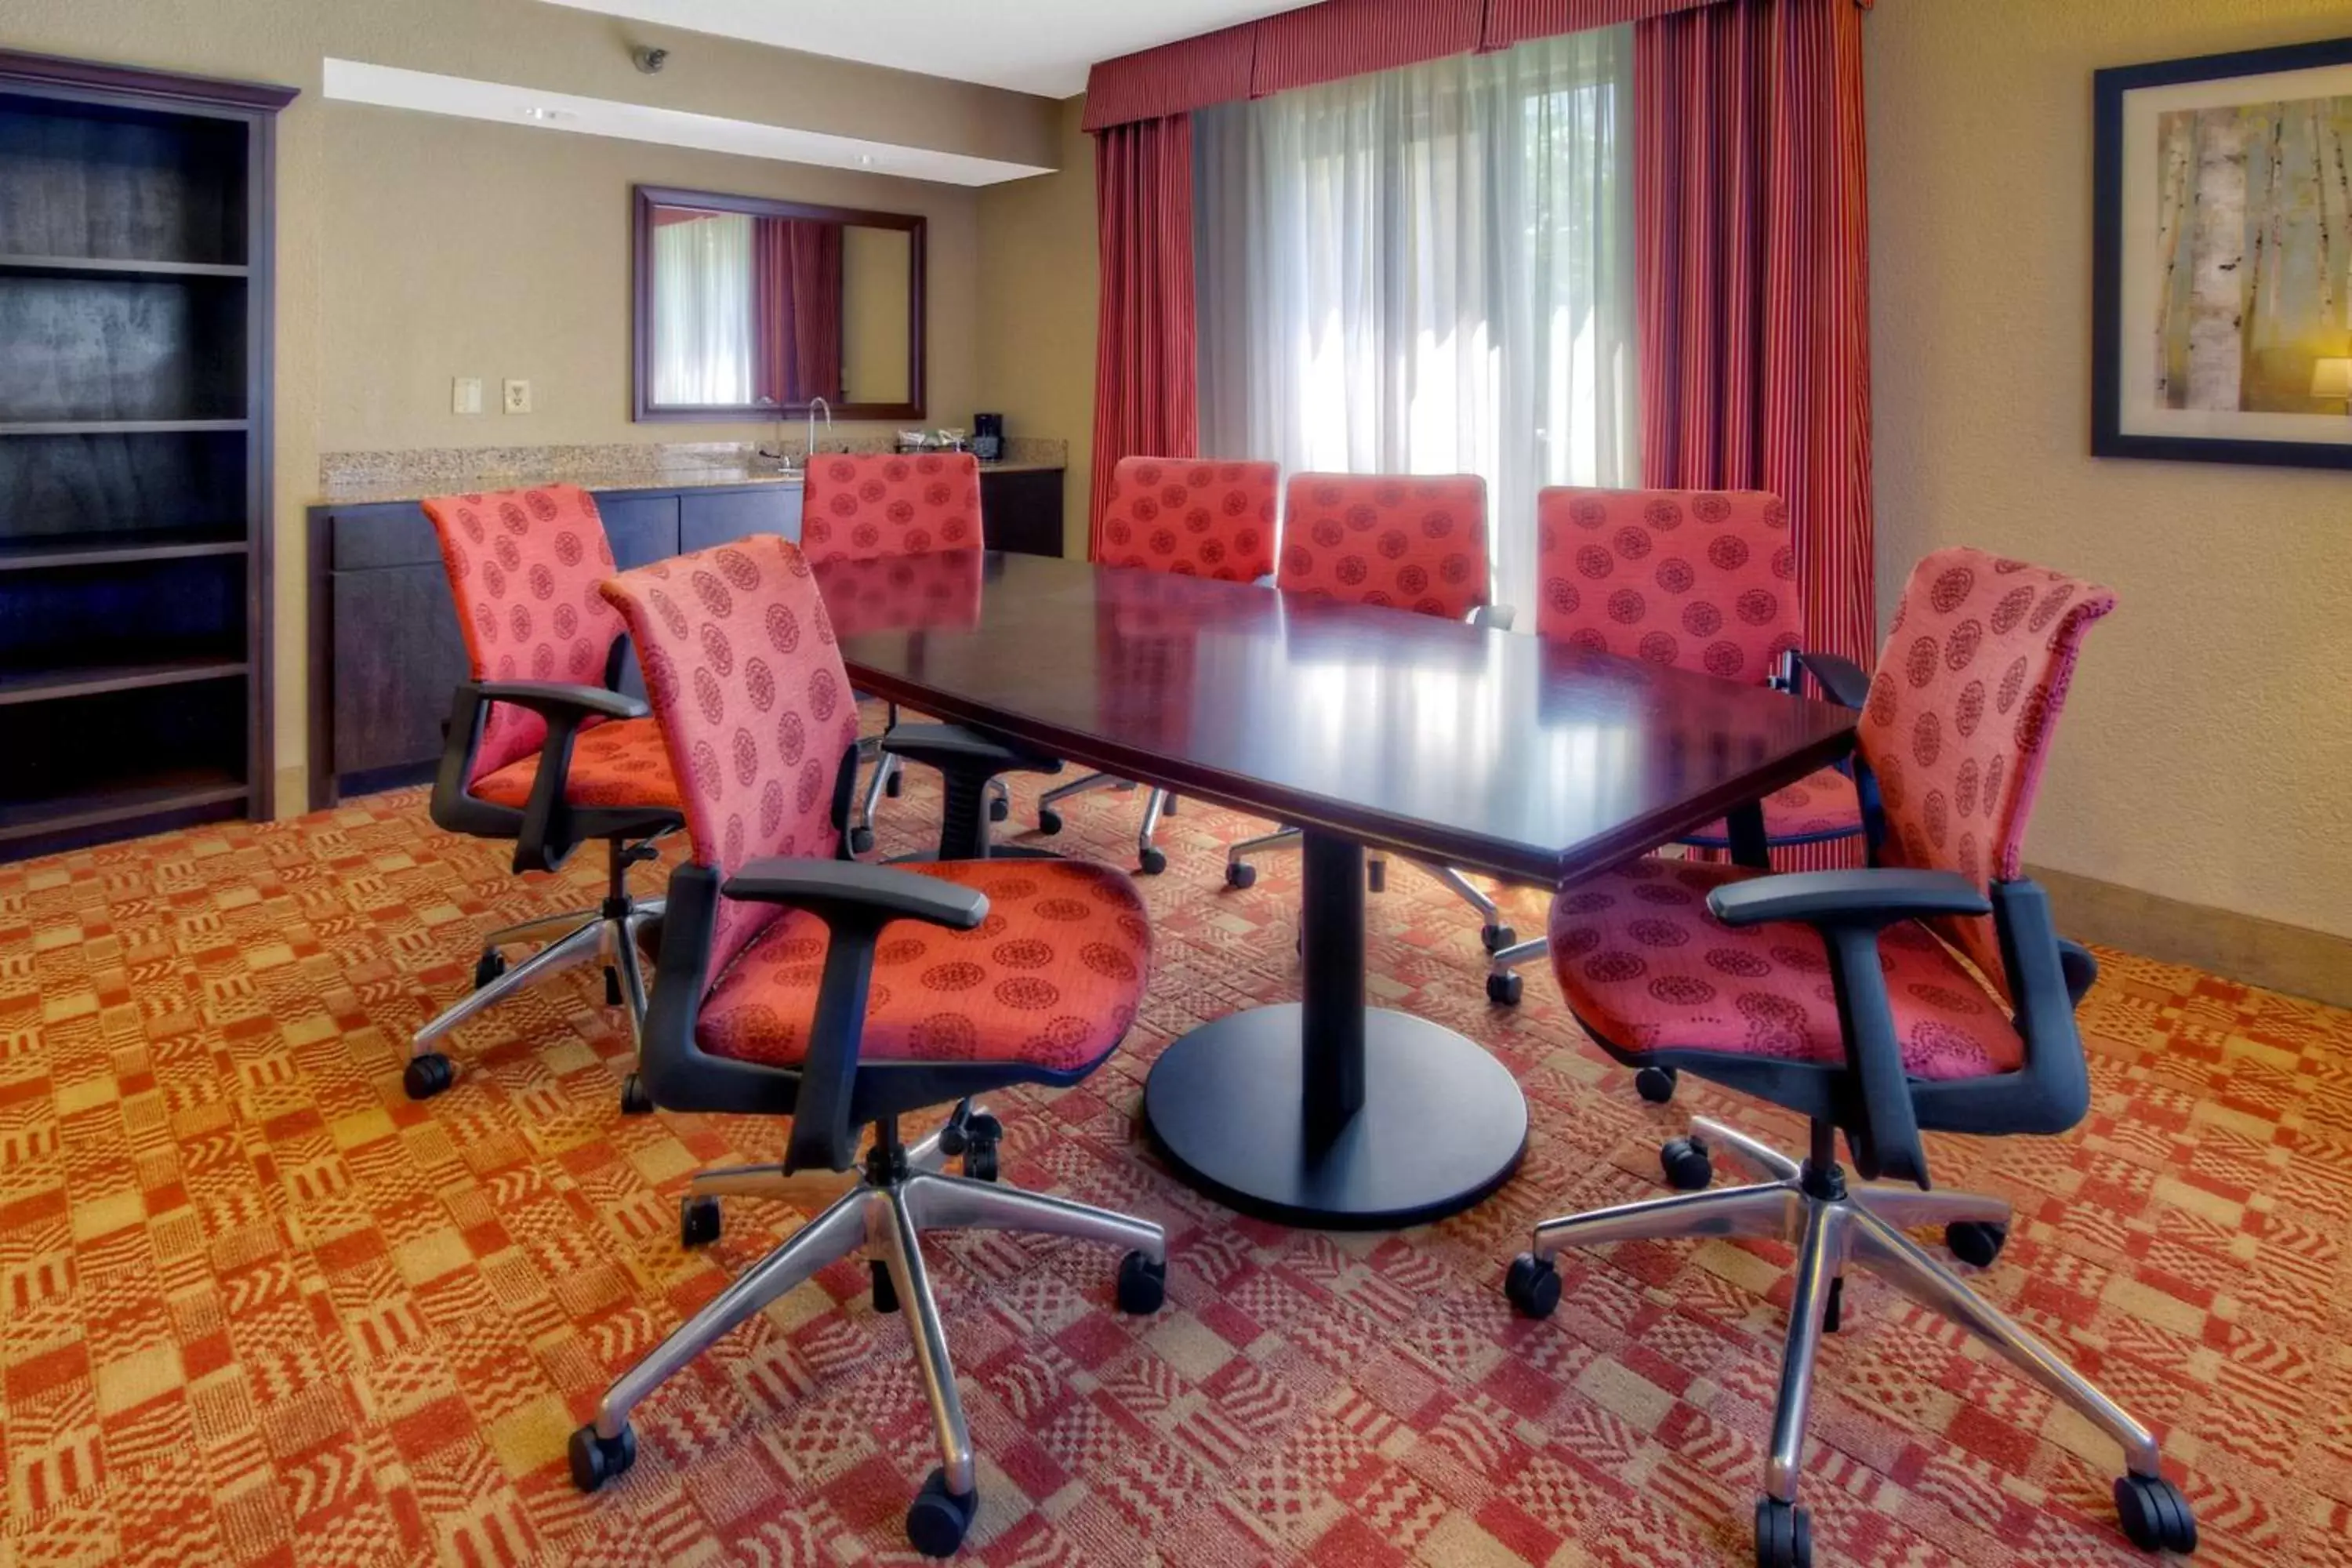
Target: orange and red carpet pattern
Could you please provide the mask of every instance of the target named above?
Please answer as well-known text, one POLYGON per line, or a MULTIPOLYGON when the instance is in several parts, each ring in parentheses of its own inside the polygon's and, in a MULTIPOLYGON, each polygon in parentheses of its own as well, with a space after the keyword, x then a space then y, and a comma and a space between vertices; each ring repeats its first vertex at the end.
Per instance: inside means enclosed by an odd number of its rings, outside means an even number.
MULTIPOLYGON (((401 1094, 406 1034, 466 985, 484 928, 593 895, 595 865, 519 887, 500 848, 440 836, 409 791, 283 825, 226 825, 0 869, 0 1564, 896 1563, 904 1507, 935 1458, 901 1319, 874 1314, 854 1262, 757 1319, 639 1409, 636 1468, 594 1499, 572 1490, 563 1445, 609 1378, 800 1219, 782 1207, 736 1200, 714 1250, 680 1251, 674 1200, 692 1168, 777 1156, 781 1131, 756 1121, 616 1113, 625 1032, 590 970, 507 1006, 457 1037, 458 1085, 425 1106, 401 1094)), ((1637 1245, 1562 1260, 1567 1299, 1551 1322, 1516 1321, 1496 1289, 1501 1266, 1538 1216, 1659 1191, 1653 1150, 1672 1123, 1578 1035, 1548 976, 1531 972, 1520 1011, 1488 1009, 1472 919, 1406 868, 1371 902, 1372 993, 1483 1040, 1526 1085, 1535 1129, 1524 1171, 1476 1212, 1405 1235, 1332 1237, 1239 1221, 1172 1182, 1139 1144, 1131 1118, 1154 1050, 1198 1020, 1295 992, 1296 863, 1276 858, 1250 892, 1222 888, 1219 849, 1254 824, 1193 805, 1168 822, 1169 873, 1143 883, 1158 925, 1158 964, 1144 1018, 1114 1065, 1076 1091, 1004 1096, 1006 1178, 1156 1217, 1171 1235, 1169 1307, 1150 1321, 1114 1313, 1107 1253, 1048 1240, 950 1237, 929 1248, 982 1467, 983 1502, 965 1557, 984 1565, 1745 1563, 1787 1295, 1788 1249, 1765 1244, 1637 1245)), ((2352 1563, 2351 1016, 2114 953, 2084 1014, 2097 1094, 2093 1118, 2068 1138, 1937 1145, 1939 1178, 2013 1196, 2021 1230, 1983 1283, 2158 1429, 2203 1525, 2202 1563, 2352 1563)), ((1863 1279, 1824 1352, 1804 1489, 1824 1563, 2112 1565, 2140 1561, 2112 1525, 2110 1445, 1952 1331, 1863 1279)), ((1072 804, 1065 844, 1127 865, 1139 797, 1100 794, 1072 804)), ((886 848, 919 842, 933 800, 921 779, 886 815, 886 848)), ((1786 1121, 1701 1087, 1682 1100, 1786 1139, 1786 1121)), ((1540 900, 1514 896, 1519 930, 1540 929, 1540 900)))

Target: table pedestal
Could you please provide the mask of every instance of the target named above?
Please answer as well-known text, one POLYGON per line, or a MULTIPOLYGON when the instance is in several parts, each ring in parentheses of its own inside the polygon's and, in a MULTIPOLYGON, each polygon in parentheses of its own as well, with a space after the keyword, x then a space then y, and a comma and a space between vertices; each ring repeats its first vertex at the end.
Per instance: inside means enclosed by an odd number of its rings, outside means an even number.
POLYGON ((1304 836, 1304 1001, 1246 1010, 1203 1025, 1170 1045, 1150 1070, 1144 1101, 1145 1126, 1162 1154, 1186 1182, 1243 1213, 1297 1226, 1340 1229, 1390 1228, 1433 1221, 1473 1206, 1509 1178, 1525 1152, 1527 1103, 1508 1071, 1473 1040, 1426 1019, 1364 1006, 1364 856, 1360 846, 1309 829, 1304 836))

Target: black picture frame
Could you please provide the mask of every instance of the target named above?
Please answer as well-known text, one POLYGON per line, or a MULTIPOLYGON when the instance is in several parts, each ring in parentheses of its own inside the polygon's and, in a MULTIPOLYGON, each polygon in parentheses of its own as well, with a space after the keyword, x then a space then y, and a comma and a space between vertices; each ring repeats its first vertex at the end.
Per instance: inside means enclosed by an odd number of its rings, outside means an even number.
POLYGON ((2344 444, 2125 433, 2122 427, 2123 358, 2125 106, 2128 93, 2153 87, 2352 65, 2352 37, 2348 37, 2108 68, 2095 72, 2092 454, 2100 457, 2352 470, 2352 430, 2344 444))

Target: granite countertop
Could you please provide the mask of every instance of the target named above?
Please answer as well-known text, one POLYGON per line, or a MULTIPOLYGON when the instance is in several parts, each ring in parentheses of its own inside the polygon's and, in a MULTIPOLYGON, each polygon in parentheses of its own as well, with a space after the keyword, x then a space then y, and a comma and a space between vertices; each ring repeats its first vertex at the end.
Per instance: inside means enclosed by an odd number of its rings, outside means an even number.
MULTIPOLYGON (((416 500, 438 494, 457 494, 564 482, 596 491, 678 489, 753 485, 799 485, 803 475, 781 470, 771 463, 747 461, 747 448, 730 444, 478 449, 449 448, 408 452, 331 454, 322 457, 316 505, 354 505, 416 500)), ((981 464, 982 473, 1058 471, 1066 468, 1065 442, 1015 437, 1009 459, 981 464)))

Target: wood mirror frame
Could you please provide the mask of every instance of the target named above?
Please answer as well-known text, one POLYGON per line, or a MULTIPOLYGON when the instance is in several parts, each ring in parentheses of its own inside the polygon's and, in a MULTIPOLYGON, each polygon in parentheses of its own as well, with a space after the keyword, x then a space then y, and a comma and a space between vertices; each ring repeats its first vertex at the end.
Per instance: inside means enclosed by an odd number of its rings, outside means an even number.
POLYGON ((919 420, 925 417, 926 220, 922 216, 834 207, 743 195, 646 185, 633 187, 633 418, 635 422, 765 420, 804 416, 811 405, 807 403, 698 405, 654 403, 653 240, 656 208, 691 208, 761 217, 832 222, 845 226, 904 231, 909 237, 907 400, 898 402, 845 402, 830 408, 835 418, 856 420, 919 420))

